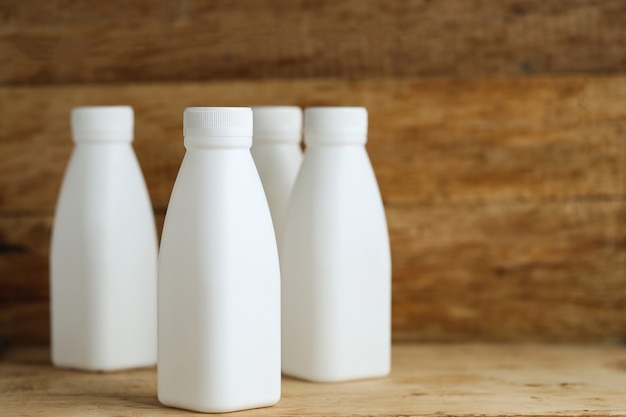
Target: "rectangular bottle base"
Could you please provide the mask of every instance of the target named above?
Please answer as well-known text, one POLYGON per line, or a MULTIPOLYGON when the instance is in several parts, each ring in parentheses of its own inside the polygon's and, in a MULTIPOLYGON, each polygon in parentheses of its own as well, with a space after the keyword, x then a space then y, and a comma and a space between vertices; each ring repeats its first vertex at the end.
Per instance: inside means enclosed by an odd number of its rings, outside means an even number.
POLYGON ((318 374, 300 372, 283 369, 282 374, 289 377, 305 381, 320 383, 338 383, 362 380, 383 378, 389 375, 390 370, 379 372, 364 373, 360 374, 358 373, 342 375, 318 374))
POLYGON ((246 404, 204 404, 178 401, 166 399, 159 396, 159 402, 163 405, 169 407, 205 413, 224 413, 254 409, 274 406, 280 400, 280 396, 277 398, 262 402, 253 402, 246 404))

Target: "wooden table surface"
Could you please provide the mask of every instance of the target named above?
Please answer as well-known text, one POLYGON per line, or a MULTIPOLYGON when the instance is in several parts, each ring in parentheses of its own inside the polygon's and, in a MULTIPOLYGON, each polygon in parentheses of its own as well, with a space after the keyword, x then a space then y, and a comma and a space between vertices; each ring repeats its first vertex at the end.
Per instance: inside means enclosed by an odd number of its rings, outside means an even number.
MULTIPOLYGON (((393 370, 389 378, 334 384, 317 384, 284 377, 282 399, 276 406, 234 414, 263 415, 343 416, 354 415, 383 416, 397 415, 476 416, 500 416, 505 415, 554 416, 626 416, 626 347, 620 346, 476 345, 394 345, 393 370)), ((0 415, 5 416, 123 416, 187 415, 191 412, 162 407, 156 397, 156 372, 154 368, 104 374, 57 369, 50 365, 48 348, 39 347, 10 348, 0 359, 0 415)))

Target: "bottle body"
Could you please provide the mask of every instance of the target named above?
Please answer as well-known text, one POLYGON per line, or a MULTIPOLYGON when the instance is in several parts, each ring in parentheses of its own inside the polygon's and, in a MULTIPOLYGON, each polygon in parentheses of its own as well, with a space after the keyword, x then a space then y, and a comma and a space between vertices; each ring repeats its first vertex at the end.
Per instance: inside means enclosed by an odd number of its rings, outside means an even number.
POLYGON ((279 246, 282 234, 284 221, 292 189, 296 179, 302 160, 302 153, 299 142, 286 142, 253 143, 251 150, 252 155, 263 185, 272 217, 274 228, 279 246))
POLYGON ((156 361, 156 280, 157 240, 153 214, 146 186, 138 163, 130 143, 77 143, 66 171, 56 209, 51 246, 51 316, 52 360, 55 365, 90 370, 106 371, 155 365, 156 361))
MULTIPOLYGON (((164 405, 204 412, 225 412, 273 405, 279 400, 281 379, 280 360, 280 275, 277 250, 270 213, 260 180, 250 153, 251 128, 246 147, 240 138, 184 138, 187 150, 173 189, 165 221, 159 258, 158 309, 159 313, 158 350, 158 398, 164 405)), ((207 112, 220 113, 214 108, 208 108, 207 112)), ((209 123, 220 118, 218 113, 209 123)))
POLYGON ((390 334, 391 264, 388 234, 383 206, 373 170, 363 145, 319 146, 308 146, 293 192, 287 216, 281 251, 283 349, 282 364, 284 373, 311 381, 330 382, 384 376, 390 372, 390 334))

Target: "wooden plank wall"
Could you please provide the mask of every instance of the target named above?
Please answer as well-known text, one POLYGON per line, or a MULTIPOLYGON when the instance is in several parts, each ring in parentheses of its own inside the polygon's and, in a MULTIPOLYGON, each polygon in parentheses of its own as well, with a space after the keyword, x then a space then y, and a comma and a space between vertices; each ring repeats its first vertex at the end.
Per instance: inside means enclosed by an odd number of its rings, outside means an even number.
POLYGON ((59 186, 72 146, 69 135, 69 110, 74 106, 92 104, 131 104, 136 110, 135 148, 148 182, 159 228, 183 152, 181 132, 183 107, 194 105, 365 105, 370 111, 370 134, 368 147, 384 199, 391 234, 393 263, 393 327, 395 340, 446 341, 619 343, 626 341, 626 1, 445 0, 427 1, 322 0, 170 1, 0 1, 0 339, 10 343, 48 343, 48 256, 50 227, 59 186))

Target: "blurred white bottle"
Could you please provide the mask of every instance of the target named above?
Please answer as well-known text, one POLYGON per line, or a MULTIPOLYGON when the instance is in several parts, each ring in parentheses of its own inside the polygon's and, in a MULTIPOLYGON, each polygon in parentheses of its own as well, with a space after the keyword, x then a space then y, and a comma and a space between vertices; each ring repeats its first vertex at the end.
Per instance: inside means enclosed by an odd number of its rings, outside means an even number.
POLYGON ((277 250, 270 212, 260 179, 250 153, 252 138, 252 112, 250 108, 225 108, 195 107, 184 111, 184 143, 187 150, 172 192, 163 229, 159 259, 158 309, 159 315, 158 348, 158 398, 164 405, 204 412, 225 412, 273 405, 279 400, 281 384, 280 353, 280 275, 277 250))
POLYGON ((141 170, 131 145, 133 138, 133 109, 127 106, 103 106, 99 107, 80 107, 73 109, 71 117, 72 130, 75 146, 63 182, 57 205, 53 227, 50 259, 52 360, 54 365, 89 370, 105 371, 154 365, 156 361, 156 342, 157 240, 154 217, 148 193, 141 170))
POLYGON ((274 228, 279 246, 283 227, 284 219, 292 189, 302 161, 301 139, 302 133, 302 110, 295 106, 267 106, 253 108, 253 144, 251 150, 252 155, 262 182, 272 216, 274 228))
POLYGON ((384 209, 374 172, 365 148, 367 132, 367 110, 359 107, 322 107, 305 109, 305 156, 292 195, 287 214, 281 249, 282 305, 282 369, 285 374, 313 381, 327 382, 384 376, 390 372, 390 311, 391 257, 384 209))

